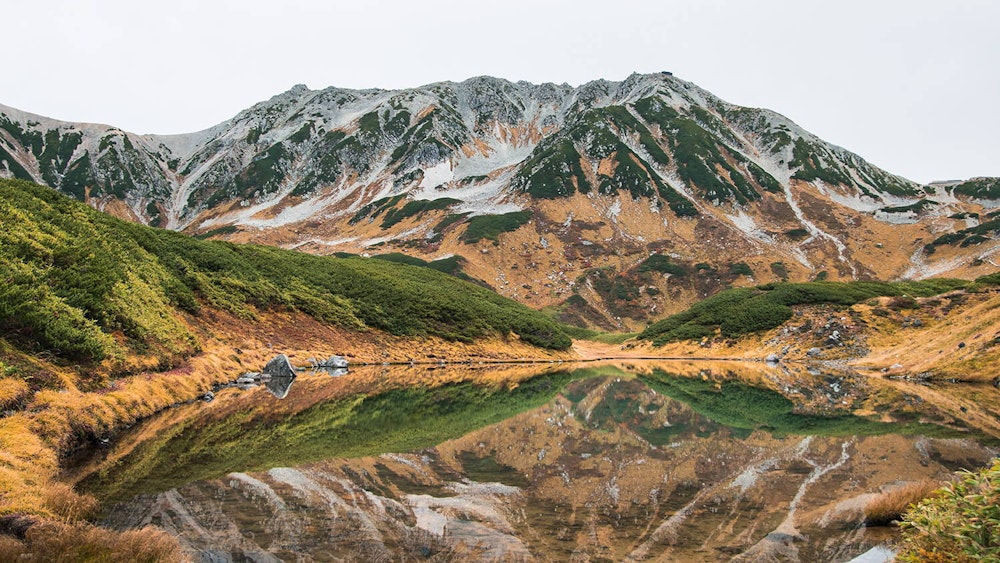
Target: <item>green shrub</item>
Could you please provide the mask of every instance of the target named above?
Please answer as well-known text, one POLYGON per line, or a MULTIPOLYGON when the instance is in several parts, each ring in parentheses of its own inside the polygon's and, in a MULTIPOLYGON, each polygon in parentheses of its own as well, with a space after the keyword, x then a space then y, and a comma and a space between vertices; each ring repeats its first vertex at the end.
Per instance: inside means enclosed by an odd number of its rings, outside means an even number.
POLYGON ((687 274, 686 270, 683 266, 672 263, 670 257, 662 254, 653 254, 638 265, 637 270, 640 273, 653 271, 670 274, 678 276, 683 276, 687 274))
POLYGON ((381 228, 385 229, 394 225, 407 218, 429 211, 446 209, 451 206, 462 202, 453 198, 441 198, 434 200, 415 200, 407 202, 401 209, 392 208, 386 214, 381 224, 381 228))
POLYGON ((1000 200, 1000 178, 978 178, 961 183, 953 188, 953 193, 978 198, 994 200, 1000 200))
POLYGON ((731 263, 729 266, 729 274, 735 276, 741 275, 749 277, 753 277, 753 271, 747 263, 743 262, 739 262, 737 263, 731 263))
MULTIPOLYGON (((0 326, 6 339, 31 352, 47 351, 71 361, 96 361, 133 351, 167 357, 196 353, 199 345, 182 320, 182 313, 199 314, 204 306, 223 309, 245 319, 256 319, 258 311, 274 308, 294 308, 325 322, 353 329, 374 328, 398 335, 433 336, 462 341, 514 332, 531 344, 564 350, 571 341, 550 318, 487 290, 435 270, 457 270, 458 259, 418 267, 381 260, 323 257, 268 247, 199 240, 182 234, 121 221, 44 187, 21 181, 0 180, 0 280, 0 326)), ((502 221, 493 230, 511 225, 502 221)))
POLYGON ((531 218, 531 213, 527 211, 518 211, 499 215, 482 215, 473 217, 468 220, 465 233, 460 237, 461 241, 467 244, 473 244, 483 239, 496 241, 501 233, 514 231, 529 222, 531 218))
POLYGON ((544 141, 539 144, 515 177, 514 184, 534 197, 548 199, 570 196, 578 190, 582 193, 589 193, 591 186, 581 164, 581 156, 571 140, 566 138, 558 139, 554 137, 552 141, 544 141))
POLYGON ((967 472, 961 473, 958 481, 941 488, 934 497, 926 499, 907 512, 901 525, 903 532, 901 548, 896 560, 904 562, 949 562, 994 561, 1000 560, 1000 460, 995 460, 992 466, 977 473, 967 472))
POLYGON ((687 310, 652 324, 641 333, 637 338, 652 340, 655 345, 661 345, 668 342, 701 338, 714 335, 717 330, 725 337, 734 337, 775 328, 792 317, 792 306, 825 304, 848 306, 879 296, 912 297, 928 297, 971 286, 968 281, 942 278, 908 282, 839 282, 775 283, 762 285, 752 289, 744 288, 726 290, 695 304, 687 310))

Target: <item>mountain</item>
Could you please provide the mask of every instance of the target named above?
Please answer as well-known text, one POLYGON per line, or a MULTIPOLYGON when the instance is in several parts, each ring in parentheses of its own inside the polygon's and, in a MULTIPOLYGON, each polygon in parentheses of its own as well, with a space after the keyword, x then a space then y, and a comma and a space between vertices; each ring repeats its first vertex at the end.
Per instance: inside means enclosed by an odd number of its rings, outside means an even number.
POLYGON ((92 364, 107 360, 113 373, 128 372, 133 357, 145 357, 163 369, 201 352, 211 339, 202 328, 217 314, 232 315, 234 323, 252 324, 269 311, 290 311, 353 334, 364 332, 469 343, 491 337, 510 339, 544 348, 562 350, 570 347, 570 338, 547 316, 481 287, 427 267, 399 264, 384 260, 325 257, 267 247, 201 240, 160 229, 129 223, 101 213, 45 187, 23 181, 0 180, 0 277, 5 281, 0 291, 0 349, 92 364))
POLYGON ((911 279, 944 274, 968 278, 991 273, 1000 229, 1000 180, 988 178, 923 186, 887 172, 846 150, 825 142, 773 111, 735 106, 667 72, 632 76, 621 82, 596 81, 580 86, 533 84, 482 77, 403 90, 310 90, 300 85, 205 131, 177 136, 136 135, 108 126, 59 122, 0 106, 0 173, 47 184, 107 212, 147 224, 240 242, 258 242, 317 253, 408 254, 428 261, 451 257, 466 275, 535 308, 552 307, 562 320, 609 329, 636 328, 725 288, 783 279, 911 279))

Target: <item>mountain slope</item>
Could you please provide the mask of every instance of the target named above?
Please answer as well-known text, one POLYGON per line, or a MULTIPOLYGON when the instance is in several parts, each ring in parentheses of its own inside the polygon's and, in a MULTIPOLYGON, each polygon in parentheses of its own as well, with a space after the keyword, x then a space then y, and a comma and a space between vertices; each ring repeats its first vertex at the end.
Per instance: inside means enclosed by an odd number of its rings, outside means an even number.
POLYGON ((517 333, 524 342, 555 349, 566 349, 571 340, 547 317, 483 288, 431 269, 379 260, 321 257, 272 248, 196 240, 185 235, 128 223, 98 212, 39 185, 0 179, 0 216, 5 226, 0 236, 0 276, 6 281, 0 292, 0 322, 6 342, 32 353, 41 353, 79 362, 122 361, 134 354, 157 357, 163 367, 198 352, 202 343, 185 319, 219 310, 250 321, 268 309, 298 310, 321 322, 357 332, 374 329, 397 335, 430 336, 466 342, 479 338, 517 333))
POLYGON ((668 73, 632 76, 621 82, 596 81, 581 86, 517 83, 485 77, 396 91, 292 88, 210 129, 181 136, 135 136, 110 127, 60 123, 0 106, 0 172, 43 182, 107 211, 153 225, 302 249, 313 253, 402 251, 428 260, 458 255, 469 261, 467 272, 505 295, 537 307, 558 305, 567 317, 610 328, 635 326, 733 284, 780 279, 806 280, 818 276, 836 279, 915 278, 946 274, 967 277, 989 273, 997 230, 986 215, 998 204, 990 178, 953 185, 921 186, 872 166, 857 155, 822 141, 775 112, 734 106, 668 73), (643 276, 636 269, 653 254, 669 256, 682 272, 643 276), (987 225, 952 245, 923 247, 948 233, 987 225), (590 309, 573 305, 582 299, 590 309))

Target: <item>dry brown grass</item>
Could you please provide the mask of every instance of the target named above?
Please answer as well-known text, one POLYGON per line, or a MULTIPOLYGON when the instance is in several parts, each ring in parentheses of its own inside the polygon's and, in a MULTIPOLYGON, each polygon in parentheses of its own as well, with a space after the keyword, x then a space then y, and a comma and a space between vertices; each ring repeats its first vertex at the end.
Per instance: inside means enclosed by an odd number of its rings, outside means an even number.
POLYGON ((43 503, 46 508, 63 523, 71 523, 87 519, 94 515, 99 507, 97 499, 90 495, 82 495, 74 491, 72 487, 62 483, 56 483, 47 487, 44 493, 43 503))
POLYGON ((895 521, 900 521, 903 515, 911 506, 928 497, 936 490, 942 486, 941 482, 929 479, 910 483, 879 494, 870 500, 865 507, 865 523, 869 526, 876 526, 887 525, 895 521))
POLYGON ((55 522, 45 522, 31 527, 21 540, 8 536, 0 536, 0 561, 46 562, 67 561, 150 563, 189 561, 176 539, 160 529, 150 527, 122 532, 104 529, 88 524, 67 524, 55 522))
MULTIPOLYGON (((23 400, 26 399, 30 391, 27 383, 22 380, 9 377, 0 377, 0 410, 10 409, 23 400)), ((0 369, 4 365, 0 363, 0 369)))

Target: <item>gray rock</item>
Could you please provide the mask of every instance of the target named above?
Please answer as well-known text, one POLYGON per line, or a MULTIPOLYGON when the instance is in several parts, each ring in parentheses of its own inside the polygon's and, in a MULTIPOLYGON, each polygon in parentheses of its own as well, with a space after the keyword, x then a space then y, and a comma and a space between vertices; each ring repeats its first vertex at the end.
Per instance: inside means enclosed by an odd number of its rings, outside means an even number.
POLYGON ((261 373, 252 372, 248 372, 238 377, 236 381, 236 385, 251 385, 255 384, 259 381, 261 377, 261 373))
POLYGON ((202 396, 202 400, 206 402, 210 402, 210 401, 214 400, 215 396, 213 392, 209 391, 202 396))
POLYGON ((348 368, 348 363, 346 359, 338 355, 334 355, 323 361, 317 362, 317 367, 332 368, 348 368))
POLYGON ((261 375, 273 378, 292 378, 296 377, 296 373, 287 356, 283 354, 279 354, 266 365, 263 370, 261 375))
POLYGON ((821 348, 815 347, 814 347, 809 349, 806 353, 806 355, 810 357, 814 357, 819 356, 822 352, 821 348))
POLYGON ((776 364, 780 362, 780 357, 774 353, 770 354, 765 358, 765 362, 769 364, 776 364))

